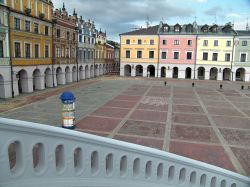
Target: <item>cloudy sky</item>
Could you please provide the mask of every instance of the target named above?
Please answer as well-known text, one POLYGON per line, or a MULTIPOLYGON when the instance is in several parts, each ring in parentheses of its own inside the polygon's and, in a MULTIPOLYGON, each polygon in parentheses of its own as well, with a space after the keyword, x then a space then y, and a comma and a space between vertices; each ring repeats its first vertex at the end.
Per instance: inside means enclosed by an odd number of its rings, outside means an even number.
POLYGON ((191 23, 196 19, 198 24, 211 24, 216 22, 218 24, 224 24, 228 22, 231 22, 235 24, 235 29, 245 29, 247 20, 248 17, 250 22, 250 0, 69 0, 54 0, 54 8, 61 8, 64 1, 65 2, 65 6, 69 13, 72 14, 74 7, 79 15, 82 15, 85 20, 89 19, 94 20, 97 28, 102 28, 103 31, 106 30, 108 35, 108 39, 119 41, 119 34, 130 31, 134 28, 145 27, 147 18, 149 18, 151 25, 159 24, 160 20, 170 24, 178 23, 182 24, 191 23))

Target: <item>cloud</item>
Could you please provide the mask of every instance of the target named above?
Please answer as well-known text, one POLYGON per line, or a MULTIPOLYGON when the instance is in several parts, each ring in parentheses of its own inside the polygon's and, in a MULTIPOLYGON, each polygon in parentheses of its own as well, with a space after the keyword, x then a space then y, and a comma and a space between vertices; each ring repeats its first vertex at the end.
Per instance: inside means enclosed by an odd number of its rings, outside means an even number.
MULTIPOLYGON (((136 21, 145 23, 148 16, 150 21, 159 23, 162 17, 167 18, 182 18, 193 17, 194 11, 181 6, 175 5, 167 0, 158 0, 157 1, 148 0, 88 0, 71 0, 70 3, 65 3, 66 8, 71 15, 75 7, 79 16, 82 15, 85 20, 91 19, 95 21, 98 26, 102 27, 102 30, 107 30, 108 35, 114 38, 118 39, 120 33, 130 31, 131 27, 145 26, 146 25, 135 25, 134 22, 136 21)), ((59 8, 62 7, 62 0, 57 0, 54 4, 55 8, 59 8)), ((197 1, 205 1, 203 0, 194 0, 197 1)))
POLYGON ((228 18, 241 18, 243 17, 239 14, 235 13, 230 13, 225 16, 228 18))
POLYGON ((212 7, 206 10, 205 13, 206 14, 210 16, 212 16, 220 14, 223 10, 220 6, 216 6, 212 7))

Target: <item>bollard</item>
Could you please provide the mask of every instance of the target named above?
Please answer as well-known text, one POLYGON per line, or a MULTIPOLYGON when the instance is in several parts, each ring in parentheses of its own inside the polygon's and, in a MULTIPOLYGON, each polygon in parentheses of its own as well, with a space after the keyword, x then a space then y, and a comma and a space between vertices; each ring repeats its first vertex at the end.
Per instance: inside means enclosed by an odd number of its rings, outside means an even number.
POLYGON ((195 83, 192 83, 192 87, 196 86, 195 85, 195 83))
POLYGON ((244 85, 243 86, 242 84, 241 89, 244 90, 244 85))
POLYGON ((62 128, 69 129, 75 129, 75 123, 74 125, 75 117, 75 96, 70 92, 63 92, 60 97, 62 104, 62 128))
POLYGON ((165 87, 167 85, 167 81, 165 81, 164 83, 165 87))
POLYGON ((222 83, 221 85, 220 83, 220 89, 224 88, 223 87, 222 83))

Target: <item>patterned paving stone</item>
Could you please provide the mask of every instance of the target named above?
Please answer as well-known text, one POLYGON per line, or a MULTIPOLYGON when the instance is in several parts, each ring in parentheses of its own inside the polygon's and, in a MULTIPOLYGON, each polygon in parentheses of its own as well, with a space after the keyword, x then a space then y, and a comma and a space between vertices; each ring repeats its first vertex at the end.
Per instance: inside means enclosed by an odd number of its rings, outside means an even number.
POLYGON ((141 97, 142 96, 137 96, 123 95, 119 95, 115 97, 114 100, 119 100, 134 101, 138 101, 141 97))
POLYGON ((134 91, 127 91, 123 92, 120 94, 125 95, 138 96, 140 96, 145 92, 143 91, 144 92, 134 91))
POLYGON ((119 131, 118 133, 124 134, 128 134, 144 136, 155 137, 163 137, 164 135, 164 133, 165 125, 161 123, 148 122, 136 121, 128 120, 122 127, 119 131))
POLYGON ((147 96, 152 96, 165 97, 170 97, 170 93, 158 92, 149 92, 148 91, 147 96))
POLYGON ((223 108, 223 109, 215 107, 207 107, 208 112, 213 115, 217 115, 232 116, 243 116, 241 113, 234 109, 230 108, 223 108))
POLYGON ((199 106, 183 105, 173 105, 173 112, 189 113, 204 113, 203 109, 201 109, 203 108, 199 106))
POLYGON ((200 125, 209 126, 210 124, 208 119, 205 115, 189 114, 181 114, 175 113, 172 115, 172 119, 173 123, 180 123, 194 125, 200 125))
POLYGON ((196 96, 192 94, 174 94, 173 97, 176 98, 183 98, 196 99, 196 96))
POLYGON ((241 109, 250 109, 250 102, 232 102, 235 106, 241 109))
POLYGON ((91 114, 92 115, 108 117, 120 118, 124 118, 127 114, 129 111, 129 109, 116 108, 106 107, 101 107, 91 114))
POLYGON ((216 124, 220 127, 224 127, 235 128, 250 129, 250 120, 246 118, 237 117, 221 116, 212 116, 212 117, 216 124))
POLYGON ((219 143, 218 139, 215 133, 212 129, 213 128, 205 127, 200 127, 192 126, 194 127, 189 126, 177 125, 173 125, 171 131, 171 139, 185 140, 190 141, 200 142, 215 143, 219 143))
POLYGON ((129 108, 135 107, 133 106, 137 103, 135 102, 128 101, 118 100, 112 100, 108 102, 103 106, 106 107, 116 107, 123 108, 127 108, 131 109, 129 108))
POLYGON ((232 102, 249 102, 250 100, 250 98, 242 97, 243 96, 239 97, 233 97, 229 96, 226 98, 232 102))
POLYGON ((248 177, 249 175, 250 177, 250 149, 246 149, 231 147, 232 150, 237 158, 241 164, 244 170, 246 171, 248 177))
POLYGON ((170 146, 170 152, 180 155, 190 158, 200 161, 204 162, 217 166, 233 171, 235 171, 235 169, 232 164, 224 150, 223 147, 214 145, 208 145, 192 143, 181 142, 171 141, 170 146))
POLYGON ((220 101, 224 101, 222 102, 226 101, 223 97, 219 95, 209 96, 204 95, 200 95, 201 99, 204 100, 220 101))
POLYGON ((202 102, 207 106, 215 107, 220 108, 233 108, 233 107, 230 103, 226 102, 214 101, 208 100, 204 100, 203 98, 202 102))
POLYGON ((167 106, 168 100, 166 97, 145 96, 141 101, 138 107, 137 108, 137 109, 150 110, 167 111, 168 109, 168 104, 167 106))
POLYGON ((173 101, 174 104, 185 105, 200 105, 197 99, 191 99, 185 98, 187 99, 179 98, 174 98, 173 101))
POLYGON ((165 123, 167 119, 167 112, 152 111, 142 110, 136 110, 131 114, 130 119, 139 120, 146 120, 150 121, 159 122, 165 123))
POLYGON ((117 135, 113 138, 115 139, 128 142, 137 144, 145 146, 154 148, 159 149, 161 150, 163 145, 163 140, 158 140, 154 139, 144 138, 138 137, 138 138, 130 136, 117 135))
POLYGON ((159 105, 145 104, 139 104, 139 107, 138 105, 137 109, 148 110, 163 111, 167 111, 168 109, 168 105, 163 105, 157 106, 159 105))
POLYGON ((121 120, 117 119, 106 118, 102 117, 98 117, 88 116, 77 122, 77 128, 82 130, 86 130, 97 131, 109 132, 113 131, 115 127, 119 124, 121 120))
MULTIPOLYGON (((245 113, 246 115, 250 117, 250 110, 242 109, 241 111, 245 113)), ((249 107, 249 109, 250 109, 250 108, 249 107)))
POLYGON ((241 130, 231 129, 225 129, 220 128, 220 131, 222 135, 228 143, 228 144, 233 145, 242 145, 249 146, 250 140, 250 131, 241 130))

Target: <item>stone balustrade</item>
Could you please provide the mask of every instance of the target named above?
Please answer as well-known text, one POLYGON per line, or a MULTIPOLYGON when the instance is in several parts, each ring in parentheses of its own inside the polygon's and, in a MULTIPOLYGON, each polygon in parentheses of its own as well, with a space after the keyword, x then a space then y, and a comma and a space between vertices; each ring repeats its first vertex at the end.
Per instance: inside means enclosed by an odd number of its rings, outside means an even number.
POLYGON ((250 178, 232 172, 224 169, 183 157, 158 150, 128 143, 74 131, 28 122, 0 118, 0 186, 3 187, 67 187, 163 187, 175 186, 191 187, 250 187, 250 178))

